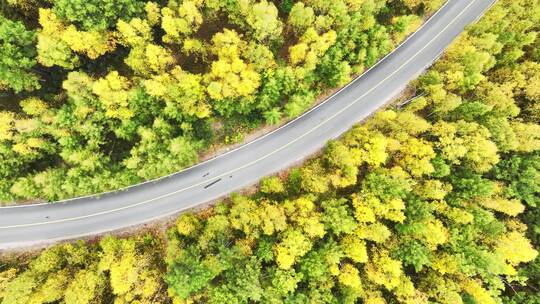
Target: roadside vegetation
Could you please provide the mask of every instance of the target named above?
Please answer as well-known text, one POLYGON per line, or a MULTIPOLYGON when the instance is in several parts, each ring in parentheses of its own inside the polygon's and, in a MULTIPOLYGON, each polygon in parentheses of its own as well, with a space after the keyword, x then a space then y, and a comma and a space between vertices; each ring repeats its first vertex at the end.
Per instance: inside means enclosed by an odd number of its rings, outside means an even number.
POLYGON ((70 244, 51 247, 35 259, 8 260, 0 266, 0 299, 2 304, 51 303, 304 303, 513 304, 539 304, 540 261, 537 250, 540 246, 540 137, 539 112, 540 90, 540 40, 537 33, 540 22, 540 6, 533 0, 501 0, 478 23, 467 30, 435 65, 412 85, 417 92, 426 94, 403 106, 386 109, 327 145, 322 155, 283 175, 262 179, 258 192, 249 196, 236 195, 202 212, 182 214, 166 235, 141 236, 125 239, 105 238, 95 245, 70 244))
POLYGON ((407 35, 421 24, 423 16, 441 5, 442 0, 344 0, 268 1, 210 0, 162 1, 152 2, 140 0, 3 0, 0 24, 0 203, 37 199, 54 200, 116 189, 174 172, 197 162, 199 155, 215 146, 238 143, 248 131, 298 116, 313 104, 320 94, 349 82, 351 76, 364 70, 390 51, 407 35))

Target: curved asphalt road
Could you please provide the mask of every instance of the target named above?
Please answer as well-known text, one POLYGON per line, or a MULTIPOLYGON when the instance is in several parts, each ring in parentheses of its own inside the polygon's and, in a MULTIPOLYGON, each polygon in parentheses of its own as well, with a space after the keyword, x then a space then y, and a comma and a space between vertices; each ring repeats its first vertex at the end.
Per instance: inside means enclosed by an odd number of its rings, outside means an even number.
POLYGON ((131 187, 123 191, 50 204, 46 204, 0 208, 0 249, 17 248, 98 234, 148 222, 152 220, 179 212, 218 198, 241 188, 255 183, 260 179, 298 162, 322 148, 328 140, 336 138, 360 121, 373 113, 399 93, 406 85, 428 67, 466 26, 480 17, 496 0, 450 0, 423 27, 392 53, 379 62, 376 66, 311 111, 271 133, 232 151, 188 169, 164 178, 131 187))

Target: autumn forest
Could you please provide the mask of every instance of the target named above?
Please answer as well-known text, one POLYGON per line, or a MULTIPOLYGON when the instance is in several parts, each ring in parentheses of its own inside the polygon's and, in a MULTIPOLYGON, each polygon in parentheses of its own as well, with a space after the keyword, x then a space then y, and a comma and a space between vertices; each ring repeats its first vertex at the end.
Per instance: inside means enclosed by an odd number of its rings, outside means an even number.
POLYGON ((210 0, 149 2, 141 0, 4 0, 0 32, 1 43, 0 86, 4 93, 0 97, 0 202, 43 199, 48 201, 118 189, 135 183, 169 174, 197 162, 199 155, 213 147, 241 142, 245 134, 261 126, 276 124, 299 115, 309 108, 324 91, 346 84, 352 76, 372 65, 421 24, 423 17, 437 8, 443 1, 336 1, 224 1, 210 0))
MULTIPOLYGON (((349 304, 540 304, 540 4, 534 0, 500 0, 475 24, 467 28, 432 66, 406 89, 418 98, 391 104, 327 145, 320 154, 283 173, 263 179, 252 194, 234 194, 204 210, 181 214, 165 232, 158 229, 123 237, 107 236, 95 241, 59 244, 34 254, 8 255, 0 263, 0 304, 53 303, 124 303, 221 304, 226 303, 349 304)), ((241 142, 248 132, 298 116, 315 103, 321 93, 342 86, 383 57, 444 3, 436 0, 309 0, 295 1, 189 0, 148 2, 137 0, 7 0, 2 7, 0 34, 0 201, 53 200, 114 189, 173 172, 197 162, 199 155, 214 146, 241 142), (93 13, 99 5, 102 15, 93 13)))

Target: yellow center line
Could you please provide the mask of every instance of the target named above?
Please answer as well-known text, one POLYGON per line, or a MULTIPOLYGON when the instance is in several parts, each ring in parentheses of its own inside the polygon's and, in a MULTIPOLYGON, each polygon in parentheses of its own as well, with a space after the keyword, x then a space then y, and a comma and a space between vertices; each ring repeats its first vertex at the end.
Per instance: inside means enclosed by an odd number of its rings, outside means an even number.
POLYGON ((386 77, 351 103, 336 113, 324 120, 308 131, 288 143, 264 156, 250 162, 230 171, 221 174, 212 178, 172 192, 150 199, 130 205, 91 214, 75 217, 49 221, 35 223, 6 226, 0 226, 0 229, 6 229, 21 228, 41 225, 54 224, 65 222, 74 221, 116 212, 142 205, 197 187, 205 184, 209 182, 226 176, 241 170, 261 161, 285 149, 313 132, 351 107, 357 102, 375 90, 382 84, 400 71, 413 60, 423 51, 429 46, 460 17, 464 14, 467 9, 477 1, 473 0, 436 35, 417 52, 412 56, 403 64, 393 72, 386 77))

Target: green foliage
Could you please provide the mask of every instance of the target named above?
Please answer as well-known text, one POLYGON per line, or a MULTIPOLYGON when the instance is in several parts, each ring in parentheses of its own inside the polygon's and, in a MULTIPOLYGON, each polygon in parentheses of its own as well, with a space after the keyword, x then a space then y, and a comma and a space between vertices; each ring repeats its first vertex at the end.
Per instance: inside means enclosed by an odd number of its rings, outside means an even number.
POLYGON ((93 0, 87 1, 73 0, 56 0, 54 3, 54 11, 60 18, 73 23, 85 30, 89 30, 93 29, 102 30, 114 26, 119 19, 127 20, 142 13, 144 2, 140 0, 93 0))
POLYGON ((206 262, 201 260, 200 253, 192 252, 197 250, 193 248, 188 248, 187 250, 177 257, 176 262, 170 267, 170 271, 166 279, 168 285, 171 290, 181 298, 187 298, 191 293, 196 292, 207 285, 218 273, 213 273, 219 269, 213 269, 210 261, 206 262))
POLYGON ((533 154, 523 155, 512 155, 511 157, 500 162, 495 169, 495 177, 498 179, 508 183, 508 188, 506 188, 506 195, 509 197, 514 197, 525 202, 532 207, 537 207, 540 203, 540 156, 537 152, 533 154))
POLYGON ((34 31, 30 31, 25 28, 24 24, 18 21, 12 21, 0 15, 0 90, 7 89, 11 89, 17 92, 34 90, 40 87, 37 75, 31 71, 36 64, 36 51, 35 44, 36 36, 34 31))

